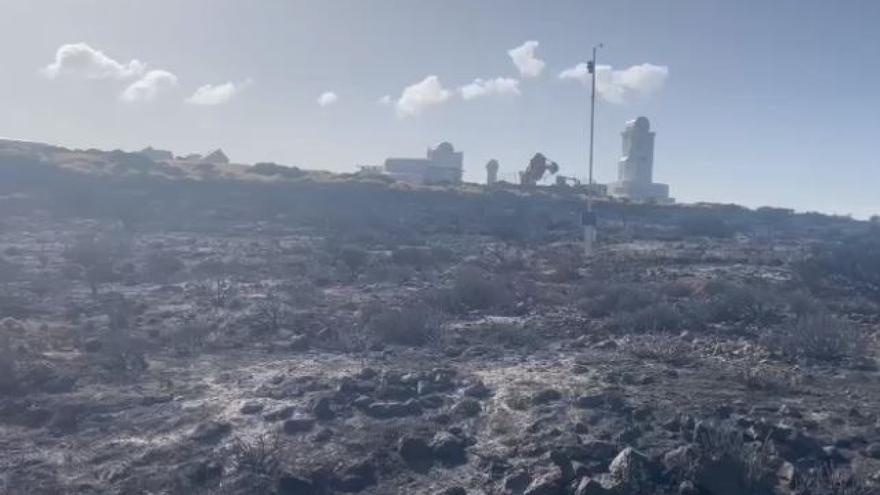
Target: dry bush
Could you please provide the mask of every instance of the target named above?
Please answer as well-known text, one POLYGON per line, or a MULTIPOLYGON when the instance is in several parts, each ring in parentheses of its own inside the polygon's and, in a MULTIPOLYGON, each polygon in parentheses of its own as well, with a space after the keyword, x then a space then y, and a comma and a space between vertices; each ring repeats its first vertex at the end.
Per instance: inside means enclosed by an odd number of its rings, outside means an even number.
POLYGON ((793 493, 797 495, 876 495, 880 494, 880 488, 869 485, 864 476, 858 475, 846 469, 836 469, 830 463, 806 470, 801 470, 797 472, 793 483, 794 485, 793 493))
POLYGON ((273 479, 280 473, 281 451, 282 442, 279 433, 272 434, 262 434, 250 441, 240 438, 235 438, 232 443, 232 455, 238 470, 252 474, 261 475, 273 479))
POLYGON ((446 311, 450 313, 460 313, 472 310, 507 309, 514 305, 514 293, 503 278, 473 266, 467 266, 460 269, 455 275, 452 288, 439 294, 437 303, 446 311))
POLYGON ((716 238, 729 237, 733 235, 734 231, 721 215, 710 213, 699 213, 686 216, 679 221, 679 229, 683 235, 692 236, 712 237, 716 238))
POLYGON ((20 319, 26 318, 34 314, 34 310, 31 305, 31 301, 20 291, 12 290, 4 291, 2 286, 0 286, 0 315, 20 319))
POLYGON ((14 394, 19 388, 19 382, 17 374, 18 373, 16 356, 12 349, 10 339, 5 335, 0 335, 0 397, 14 394))
POLYGON ((149 254, 144 263, 144 271, 146 276, 150 279, 155 281, 164 282, 168 281, 172 277, 185 269, 185 265, 181 259, 176 255, 169 252, 156 251, 149 254))
POLYGON ((770 441, 760 444, 746 442, 741 432, 734 427, 726 425, 704 425, 696 430, 694 440, 695 454, 691 464, 687 467, 685 476, 710 493, 714 493, 723 488, 726 493, 739 493, 755 495, 771 495, 776 481, 773 454, 770 450, 770 441))
POLYGON ((869 295, 875 299, 880 298, 880 237, 876 230, 835 244, 816 247, 808 258, 794 265, 796 272, 807 286, 814 290, 821 291, 829 286, 839 286, 843 282, 852 287, 857 293, 869 295))
POLYGON ((757 390, 771 392, 775 392, 788 391, 797 385, 797 378, 790 373, 770 366, 757 364, 747 366, 736 375, 736 378, 750 390, 757 390))
POLYGON ((398 285, 406 283, 412 280, 418 276, 418 270, 412 266, 406 265, 398 265, 390 263, 377 263, 371 265, 364 270, 363 276, 363 280, 368 283, 386 283, 398 285))
POLYGON ((263 299, 256 304, 252 317, 252 326, 254 330, 259 333, 274 333, 288 325, 292 319, 292 311, 288 304, 275 294, 271 293, 266 295, 263 299))
POLYGON ((0 258, 0 283, 7 283, 12 282, 18 279, 21 274, 21 270, 18 266, 11 262, 1 257, 0 258))
POLYGON ((238 284, 234 280, 227 278, 219 278, 206 282, 200 286, 200 290, 207 295, 211 305, 216 308, 229 308, 237 297, 239 292, 238 284))
POLYGON ((410 346, 422 346, 439 337, 441 319, 437 313, 425 304, 417 304, 399 309, 370 310, 371 314, 365 314, 363 318, 365 332, 375 341, 387 344, 410 346))
POLYGON ((655 304, 630 312, 617 313, 613 319, 612 325, 620 332, 633 332, 637 333, 656 332, 677 332, 693 326, 697 320, 681 311, 672 305, 660 303, 655 304))
POLYGON ((854 360, 864 356, 867 350, 868 340, 864 332, 854 324, 825 315, 815 315, 803 317, 792 323, 777 327, 766 338, 766 344, 772 349, 787 357, 794 359, 803 359, 832 362, 837 362, 848 359, 854 360))
POLYGON ((108 323, 98 358, 99 364, 109 371, 119 376, 135 376, 146 370, 148 366, 143 354, 143 344, 132 335, 131 324, 136 312, 142 309, 118 293, 111 293, 104 296, 102 303, 108 323))
POLYGON ((762 288, 743 286, 721 281, 712 281, 705 287, 705 293, 709 296, 705 306, 706 317, 712 322, 771 323, 779 320, 778 302, 774 294, 762 288))
POLYGON ((337 255, 338 260, 342 262, 348 269, 352 275, 356 275, 362 271, 367 265, 370 258, 369 253, 365 250, 355 246, 345 246, 340 249, 337 255))
POLYGON ((688 298, 694 294, 694 288, 693 286, 681 281, 674 281, 665 284, 660 287, 660 292, 664 294, 666 297, 676 299, 688 298))
POLYGON ((535 349, 541 346, 544 341, 534 330, 520 325, 508 323, 490 323, 471 328, 466 331, 468 335, 477 339, 482 343, 494 348, 520 348, 535 349))
POLYGON ((418 268, 427 268, 435 265, 436 263, 433 250, 429 247, 415 246, 402 246, 393 250, 391 256, 391 261, 396 264, 412 266, 418 268))
POLYGON ((630 284, 616 284, 590 283, 582 286, 576 296, 578 300, 577 306, 594 318, 608 317, 616 313, 636 311, 651 305, 657 301, 657 297, 649 292, 630 284))
POLYGON ((692 347, 678 338, 669 336, 646 335, 636 338, 628 338, 624 344, 624 348, 634 356, 643 359, 657 361, 674 365, 683 365, 692 362, 694 358, 692 347))
POLYGON ((116 266, 125 250, 125 246, 115 245, 110 239, 91 237, 84 237, 64 249, 62 255, 70 265, 65 269, 68 276, 86 281, 93 295, 97 295, 99 284, 119 281, 121 277, 116 266))
POLYGON ((181 325, 167 335, 168 345, 178 353, 187 356, 193 356, 199 354, 208 343, 209 340, 216 330, 216 324, 204 315, 188 314, 184 317, 181 325))

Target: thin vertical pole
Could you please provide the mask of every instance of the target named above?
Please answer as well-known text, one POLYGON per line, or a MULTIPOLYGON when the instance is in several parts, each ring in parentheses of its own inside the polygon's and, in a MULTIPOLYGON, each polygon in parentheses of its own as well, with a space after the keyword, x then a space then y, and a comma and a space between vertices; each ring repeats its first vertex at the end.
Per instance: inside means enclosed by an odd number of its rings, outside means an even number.
POLYGON ((597 48, 595 45, 592 50, 592 68, 590 121, 589 165, 588 184, 588 212, 592 212, 592 201, 594 185, 593 167, 594 157, 594 138, 595 116, 596 77, 596 70, 597 48))
POLYGON ((603 46, 600 44, 592 48, 592 58, 589 64, 591 76, 590 117, 589 165, 587 200, 587 210, 583 216, 582 222, 584 233, 584 251, 587 256, 593 254, 593 246, 596 235, 596 220, 593 211, 594 176, 593 172, 594 168, 594 146, 595 124, 596 76, 597 48, 603 46))

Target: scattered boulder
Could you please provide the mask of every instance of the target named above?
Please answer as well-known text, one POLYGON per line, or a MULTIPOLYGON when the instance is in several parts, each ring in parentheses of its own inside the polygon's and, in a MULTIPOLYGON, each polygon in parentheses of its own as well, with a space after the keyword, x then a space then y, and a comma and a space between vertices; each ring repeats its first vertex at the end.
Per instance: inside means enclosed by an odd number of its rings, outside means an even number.
POLYGON ((427 395, 429 396, 421 397, 418 401, 420 406, 426 409, 435 409, 439 408, 443 406, 445 401, 443 397, 439 395, 427 395))
POLYGON ((283 420, 289 418, 294 413, 295 409, 293 406, 285 406, 269 412, 263 415, 263 418, 265 421, 272 422, 283 420))
POLYGON ((244 415, 253 415, 262 412, 264 408, 264 404, 257 402, 248 402, 243 404, 239 411, 244 415))
POLYGON ((66 405, 60 407, 55 411, 50 420, 48 426, 51 432, 56 435, 64 435, 74 433, 78 428, 82 413, 82 408, 78 405, 66 405))
POLYGON ((491 390, 481 381, 477 381, 464 389, 464 394, 469 397, 480 399, 485 399, 491 395, 491 390))
POLYGON ((482 411, 482 406, 477 400, 469 398, 465 398, 453 407, 452 412, 455 415, 464 418, 469 418, 478 416, 482 411))
POLYGON ((299 335, 295 335, 289 339, 288 347, 291 351, 300 352, 309 350, 310 346, 309 340, 307 336, 299 335))
POLYGON ((547 388, 549 389, 544 389, 538 392, 533 396, 531 400, 532 404, 537 405, 541 405, 561 400, 563 395, 557 390, 547 388))
POLYGON ((558 495, 563 486, 563 482, 560 473, 554 471, 539 477, 530 483, 523 493, 523 495, 558 495))
POLYGON ((284 422, 283 427, 284 432, 290 435, 295 434, 304 433, 312 430, 315 425, 315 420, 311 418, 301 417, 288 419, 284 422))
POLYGON ((419 415, 422 411, 421 407, 417 401, 413 400, 409 400, 404 402, 375 402, 371 403, 365 408, 364 412, 368 415, 375 418, 385 419, 419 415))
POLYGON ((328 397, 320 397, 313 402, 311 408, 312 414, 319 420, 325 421, 334 419, 336 415, 332 407, 332 400, 328 397))
POLYGON ((291 475, 284 475, 279 478, 277 484, 277 491, 278 495, 313 495, 318 493, 317 489, 311 481, 291 475))
POLYGON ((876 459, 880 459, 880 443, 872 443, 867 446, 864 451, 864 454, 868 457, 876 459))
POLYGON ((417 437, 404 437, 399 441, 398 452, 401 457, 408 465, 413 466, 424 467, 431 464, 433 457, 433 453, 432 449, 424 439, 417 437))
POLYGON ((373 485, 377 482, 375 468, 370 462, 364 461, 352 465, 346 468, 336 475, 331 485, 335 490, 349 493, 357 493, 373 485))
POLYGON ((656 480, 660 471, 655 463, 646 455, 628 446, 616 456, 609 466, 609 478, 614 487, 628 493, 653 493, 653 488, 656 484, 656 480))
POLYGON ((466 441, 458 436, 445 432, 436 434, 430 445, 432 451, 436 459, 448 465, 456 465, 466 462, 466 441))
POLYGON ((579 396, 575 399, 574 403, 575 407, 585 409, 598 408, 604 405, 606 400, 605 394, 601 393, 596 393, 579 396))
POLYGON ((208 421, 198 425, 190 435, 193 440, 204 443, 216 443, 218 442, 232 431, 232 425, 226 422, 208 421))
POLYGON ((223 465, 215 461, 197 461, 190 465, 185 469, 187 478, 195 485, 203 485, 212 480, 219 479, 223 474, 223 465))
POLYGON ((503 484, 504 488, 510 493, 516 494, 520 494, 525 491, 532 481, 532 477, 525 470, 520 470, 505 477, 503 484))
POLYGON ((583 477, 578 483, 575 488, 574 495, 610 495, 612 492, 607 489, 598 481, 588 477, 583 477))
POLYGON ((100 352, 103 347, 103 343, 99 339, 95 338, 91 338, 86 340, 83 344, 83 350, 89 353, 95 353, 100 352))

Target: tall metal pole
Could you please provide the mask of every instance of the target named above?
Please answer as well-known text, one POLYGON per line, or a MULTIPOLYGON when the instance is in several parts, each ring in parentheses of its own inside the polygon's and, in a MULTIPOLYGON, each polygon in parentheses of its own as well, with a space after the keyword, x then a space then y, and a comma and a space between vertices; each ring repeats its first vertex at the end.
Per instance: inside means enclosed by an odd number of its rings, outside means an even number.
POLYGON ((596 79, 596 73, 597 49, 604 45, 600 44, 592 48, 592 58, 588 64, 588 69, 591 75, 590 121, 589 164, 588 186, 587 197, 587 210, 583 216, 582 222, 584 231, 584 251, 587 256, 593 253, 593 245, 596 235, 596 218, 593 210, 594 174, 593 176, 595 119, 596 79))
POLYGON ((594 177, 593 179, 594 145, 595 109, 596 83, 596 72, 597 46, 592 47, 592 58, 589 67, 591 75, 590 135, 589 152, 588 198, 587 200, 588 208, 588 212, 592 212, 592 200, 594 177))

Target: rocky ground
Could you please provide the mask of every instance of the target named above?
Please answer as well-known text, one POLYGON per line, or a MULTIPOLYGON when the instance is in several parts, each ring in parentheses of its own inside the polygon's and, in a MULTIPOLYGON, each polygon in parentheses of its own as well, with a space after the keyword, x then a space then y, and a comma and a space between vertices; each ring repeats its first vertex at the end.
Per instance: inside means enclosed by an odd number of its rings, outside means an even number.
MULTIPOLYGON (((535 234, 490 226, 481 231, 466 227, 467 209, 429 226, 408 217, 353 233, 330 221, 322 225, 271 216, 256 221, 229 215, 198 226, 153 218, 132 226, 113 218, 59 215, 50 208, 7 212, 0 223, 0 492, 14 494, 321 494, 344 493, 383 494, 869 494, 880 481, 880 391, 877 366, 877 235, 867 223, 775 211, 730 215, 722 209, 681 221, 654 221, 686 210, 658 207, 628 215, 607 205, 599 251, 588 259, 580 254, 576 230, 565 224, 535 234)), ((455 194, 434 192, 432 202, 455 208, 455 194)), ((579 214, 562 201, 562 218, 579 214)))

